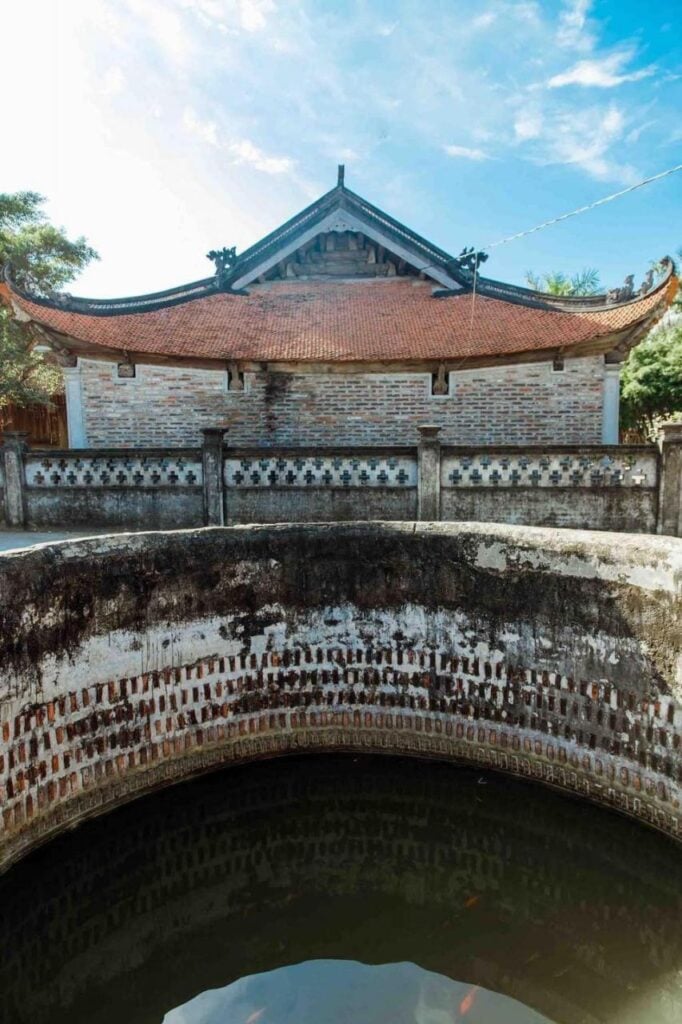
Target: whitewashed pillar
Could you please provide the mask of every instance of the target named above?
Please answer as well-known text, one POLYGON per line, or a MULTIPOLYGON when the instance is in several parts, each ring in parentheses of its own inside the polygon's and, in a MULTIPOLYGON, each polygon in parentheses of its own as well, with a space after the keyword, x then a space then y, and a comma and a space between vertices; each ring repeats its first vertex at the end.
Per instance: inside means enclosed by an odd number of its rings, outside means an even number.
POLYGON ((204 513, 204 524, 211 526, 225 526, 225 510, 223 476, 223 442, 226 431, 222 428, 207 428, 202 430, 203 439, 202 452, 203 477, 204 513))
POLYGON ((74 366, 63 367, 65 387, 68 440, 68 448, 79 449, 87 447, 82 396, 82 388, 80 367, 77 361, 74 366))
POLYGON ((2 455, 4 482, 4 508, 5 522, 7 526, 24 528, 25 524, 26 514, 24 490, 25 482, 25 475, 24 454, 27 449, 26 439, 29 435, 24 432, 4 432, 3 439, 2 455))
POLYGON ((419 425, 418 461, 418 520, 423 521, 438 521, 440 517, 440 481, 441 447, 438 435, 442 428, 432 425, 419 425))
POLYGON ((660 425, 660 448, 661 452, 657 533, 664 535, 682 537, 682 422, 667 422, 660 425))
POLYGON ((620 380, 621 363, 604 363, 604 372, 602 406, 602 444, 617 445, 619 441, 620 380))

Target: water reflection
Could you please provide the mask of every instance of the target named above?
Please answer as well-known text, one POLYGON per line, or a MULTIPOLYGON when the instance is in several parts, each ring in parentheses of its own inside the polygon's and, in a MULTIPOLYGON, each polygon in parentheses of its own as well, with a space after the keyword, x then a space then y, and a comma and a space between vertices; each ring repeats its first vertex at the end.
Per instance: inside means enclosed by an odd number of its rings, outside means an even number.
POLYGON ((0 1020, 18 1024, 121 1024, 212 1024, 216 1020, 268 1024, 340 1024, 345 1021, 524 1022, 671 1024, 682 1019, 682 860, 677 845, 622 818, 531 786, 446 765, 386 759, 329 757, 269 762, 208 776, 141 800, 44 847, 0 879, 0 1020))
POLYGON ((345 961, 310 961, 243 979, 216 991, 205 992, 165 1016, 164 1024, 267 1024, 320 1024, 324 1021, 345 1024, 370 1021, 374 1024, 456 1024, 459 1020, 473 1024, 544 1024, 548 1019, 504 995, 442 977, 411 964, 388 964, 376 967, 345 961))
POLYGON ((409 963, 371 966, 348 961, 316 960, 241 979, 223 989, 203 993, 165 1016, 164 1024, 281 1024, 320 1024, 327 1021, 336 1024, 357 1024, 362 1021, 377 1024, 458 1024, 546 1024, 548 1019, 506 996, 445 978, 409 963))

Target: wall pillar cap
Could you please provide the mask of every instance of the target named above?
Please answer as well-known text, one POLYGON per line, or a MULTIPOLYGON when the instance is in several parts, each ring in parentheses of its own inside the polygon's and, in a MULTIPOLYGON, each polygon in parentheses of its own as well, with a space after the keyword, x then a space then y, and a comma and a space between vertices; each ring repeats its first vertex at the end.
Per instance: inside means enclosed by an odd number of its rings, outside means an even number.
POLYGON ((428 424, 422 424, 417 426, 420 436, 420 440, 437 440, 442 428, 438 425, 428 424))
POLYGON ((2 434, 2 441, 6 447, 19 448, 23 449, 28 447, 27 440, 29 436, 29 432, 23 431, 4 431, 2 434))
POLYGON ((668 421, 661 424, 659 428, 662 442, 682 442, 682 421, 668 421))
POLYGON ((209 428, 203 428, 201 431, 204 439, 204 443, 222 441, 227 432, 227 428, 218 427, 218 428, 213 427, 209 428))

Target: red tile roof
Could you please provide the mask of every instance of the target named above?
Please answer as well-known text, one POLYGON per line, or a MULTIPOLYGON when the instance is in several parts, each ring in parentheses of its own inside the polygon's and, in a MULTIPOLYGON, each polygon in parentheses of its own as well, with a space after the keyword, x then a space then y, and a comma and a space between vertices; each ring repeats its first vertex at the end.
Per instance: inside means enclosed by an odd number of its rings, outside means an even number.
POLYGON ((344 361, 441 360, 495 356, 570 347, 636 326, 667 306, 678 284, 673 276, 664 286, 637 300, 610 307, 567 312, 544 309, 477 295, 472 322, 472 294, 437 299, 432 296, 432 283, 407 278, 348 281, 319 280, 274 282, 251 286, 249 295, 215 294, 155 310, 113 315, 90 315, 35 303, 15 294, 14 302, 37 323, 87 344, 125 351, 134 354, 206 359, 268 361, 344 361))

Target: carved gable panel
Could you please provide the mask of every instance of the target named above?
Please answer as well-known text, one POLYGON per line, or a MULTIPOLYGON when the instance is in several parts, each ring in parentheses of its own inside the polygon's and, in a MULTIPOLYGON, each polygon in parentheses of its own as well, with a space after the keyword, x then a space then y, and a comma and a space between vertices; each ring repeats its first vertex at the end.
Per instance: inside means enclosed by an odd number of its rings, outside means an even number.
POLYGON ((343 211, 338 211, 338 216, 330 229, 319 234, 270 268, 262 279, 273 280, 289 278, 331 277, 348 278, 387 277, 419 275, 420 271, 399 255, 369 238, 362 232, 346 225, 347 221, 343 211))

